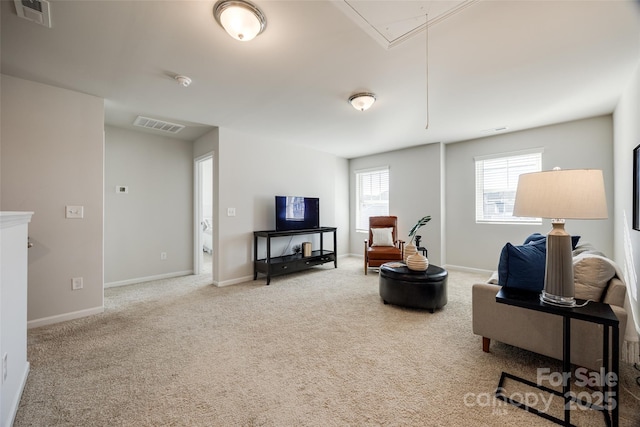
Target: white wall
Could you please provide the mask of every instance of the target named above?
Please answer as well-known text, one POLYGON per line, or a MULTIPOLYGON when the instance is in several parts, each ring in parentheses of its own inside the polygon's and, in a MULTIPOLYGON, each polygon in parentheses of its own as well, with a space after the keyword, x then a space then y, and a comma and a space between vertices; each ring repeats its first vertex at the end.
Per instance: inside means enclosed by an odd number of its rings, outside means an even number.
POLYGON ((613 163, 613 138, 612 118, 610 115, 587 119, 446 145, 446 199, 447 225, 446 230, 447 264, 489 270, 497 269, 500 251, 507 241, 519 245, 532 232, 546 234, 551 228, 550 221, 544 220, 542 225, 499 224, 475 224, 475 170, 474 157, 540 147, 544 148, 542 170, 548 170, 558 166, 564 169, 590 168, 603 170, 609 215, 609 220, 588 221, 568 220, 565 227, 569 234, 582 236, 581 241, 589 241, 608 256, 613 256, 613 200, 614 196, 613 163))
POLYGON ((217 127, 212 130, 206 134, 194 141, 193 146, 193 159, 209 154, 217 149, 217 145, 219 136, 219 132, 217 127))
POLYGON ((383 166, 389 166, 390 191, 389 214, 398 216, 399 237, 408 242, 408 232, 418 220, 426 215, 432 215, 432 220, 419 230, 419 234, 428 250, 428 257, 431 264, 439 265, 443 263, 441 226, 443 222, 441 211, 441 174, 441 152, 444 146, 440 144, 431 144, 353 159, 349 161, 350 194, 350 252, 357 256, 364 256, 364 240, 368 238, 367 233, 355 231, 356 193, 355 173, 359 170, 383 166))
POLYGON ((29 233, 34 246, 29 252, 28 293, 28 317, 31 326, 69 319, 103 311, 103 151, 104 107, 102 98, 1 75, 1 135, 0 204, 2 210, 34 211, 29 233), (84 205, 84 219, 65 219, 65 205, 84 205), (83 277, 84 289, 73 291, 71 285, 72 277, 83 277))
POLYGON ((350 255, 350 245, 349 241, 350 235, 349 218, 350 214, 349 205, 349 160, 335 156, 334 181, 335 200, 334 209, 334 221, 333 226, 338 227, 337 237, 338 241, 338 258, 350 255))
MULTIPOLYGON (((349 186, 345 179, 346 162, 332 155, 274 141, 255 140, 232 130, 220 128, 218 132, 218 145, 214 158, 214 181, 218 189, 213 200, 218 209, 214 214, 214 235, 218 229, 218 240, 214 242, 214 278, 214 282, 221 286, 253 278, 253 230, 273 230, 275 226, 275 216, 274 199, 276 195, 293 195, 320 198, 320 221, 322 226, 339 226, 337 255, 345 254, 348 247, 346 225, 342 223, 348 212, 348 200, 345 192, 337 192, 337 188, 349 186), (227 217, 227 209, 233 207, 236 211, 236 217, 227 217)), ((293 238, 292 245, 309 239, 303 236, 293 238)), ((325 239, 326 248, 332 248, 332 239, 325 239)), ((282 243, 282 249, 287 243, 282 243)))
POLYGON ((193 158, 194 144, 190 141, 185 141, 165 136, 133 131, 110 126, 105 126, 105 286, 120 285, 167 277, 189 274, 193 272, 193 158), (116 193, 116 186, 128 186, 128 194, 116 193), (166 259, 161 259, 161 253, 166 253, 166 259))
MULTIPOLYGON (((640 306, 637 302, 640 294, 640 283, 637 278, 640 273, 640 231, 632 230, 632 193, 633 149, 640 144, 640 80, 640 65, 635 73, 634 77, 623 94, 614 114, 615 142, 614 146, 615 182, 615 211, 614 258, 624 271, 625 278, 632 292, 632 298, 635 302, 633 309, 636 319, 636 324, 640 329, 640 306)), ((636 362, 640 361, 637 352, 635 358, 636 362)))

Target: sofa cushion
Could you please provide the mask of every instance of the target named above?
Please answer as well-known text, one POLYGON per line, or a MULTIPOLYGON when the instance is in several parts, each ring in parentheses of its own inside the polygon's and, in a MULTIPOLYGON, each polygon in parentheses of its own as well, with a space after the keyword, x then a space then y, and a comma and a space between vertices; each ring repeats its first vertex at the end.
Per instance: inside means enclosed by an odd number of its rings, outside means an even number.
POLYGON ((544 285, 546 250, 546 238, 531 242, 525 245, 515 246, 509 243, 504 246, 501 253, 498 270, 498 281, 501 286, 521 288, 530 290, 539 291, 543 289, 544 285))
POLYGON ((394 246, 392 234, 393 228, 371 228, 373 240, 372 246, 394 246))
POLYGON ((370 248, 369 247, 367 256, 369 260, 382 260, 386 261, 393 260, 402 260, 402 251, 398 248, 394 246, 379 246, 370 248))
MULTIPOLYGON (((523 244, 536 243, 538 243, 542 241, 546 242, 546 235, 543 235, 539 233, 533 233, 526 238, 523 244)), ((580 236, 571 236, 572 246, 572 250, 575 250, 577 245, 580 238, 580 236)))
POLYGON ((616 274, 615 268, 609 260, 601 256, 589 254, 582 254, 574 258, 573 262, 574 272, 575 294, 576 298, 595 301, 601 301, 604 292, 609 282, 616 274))

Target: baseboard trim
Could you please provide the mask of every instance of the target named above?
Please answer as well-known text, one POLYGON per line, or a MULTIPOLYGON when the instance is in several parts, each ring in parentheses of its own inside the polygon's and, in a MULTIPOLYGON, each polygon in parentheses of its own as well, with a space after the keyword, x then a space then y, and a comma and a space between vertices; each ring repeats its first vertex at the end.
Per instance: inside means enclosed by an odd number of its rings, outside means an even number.
POLYGON ((27 322, 27 328, 30 329, 62 322, 65 321, 72 320, 97 314, 104 312, 104 306, 97 307, 68 313, 32 320, 27 322))
POLYGON ((193 274, 193 270, 184 270, 186 271, 181 271, 151 276, 142 277, 130 279, 119 281, 109 282, 104 284, 104 288, 107 288, 123 286, 145 282, 156 280, 168 279, 178 277, 189 275, 193 274))
POLYGON ((488 274, 490 275, 494 272, 491 270, 481 269, 461 266, 448 264, 446 264, 442 267, 448 270, 452 270, 464 272, 475 273, 484 274, 488 274))
MULTIPOLYGON (((30 370, 30 363, 26 361, 25 366, 19 386, 16 391, 15 396, 12 396, 12 400, 11 405, 5 419, 2 420, 2 426, 12 426, 15 420, 23 392, 26 385, 27 378, 29 374, 30 370)), ((7 390, 4 390, 5 393, 7 390)))
MULTIPOLYGON (((213 285, 217 286, 218 287, 222 287, 243 283, 254 280, 253 279, 253 275, 248 275, 250 276, 246 276, 239 278, 222 281, 213 281, 213 285)), ((260 278, 259 276, 258 281, 260 278)))

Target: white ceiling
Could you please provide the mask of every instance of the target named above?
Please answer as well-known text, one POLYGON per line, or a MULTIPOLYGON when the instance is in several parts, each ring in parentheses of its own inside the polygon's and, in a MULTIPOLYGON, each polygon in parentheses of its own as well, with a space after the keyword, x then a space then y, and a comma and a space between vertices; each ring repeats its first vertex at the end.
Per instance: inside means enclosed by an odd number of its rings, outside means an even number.
POLYGON ((104 97, 107 123, 128 128, 138 115, 188 125, 175 136, 193 140, 215 126, 230 128, 265 140, 299 144, 349 158, 427 143, 452 142, 485 136, 494 128, 507 127, 511 131, 610 113, 640 60, 640 2, 629 0, 507 1, 469 0, 463 1, 299 0, 295 1, 253 0, 267 16, 267 30, 251 42, 237 42, 220 29, 212 14, 214 1, 144 1, 50 0, 53 28, 46 28, 17 17, 13 1, 1 1, 1 73, 104 97), (375 92, 378 100, 366 113, 354 110, 346 101, 357 90, 375 92), (177 73, 193 78, 191 86, 184 89, 173 80, 177 73), (423 32, 425 16, 430 20, 428 33, 423 32), (427 75, 426 35, 428 39, 428 80, 427 75))

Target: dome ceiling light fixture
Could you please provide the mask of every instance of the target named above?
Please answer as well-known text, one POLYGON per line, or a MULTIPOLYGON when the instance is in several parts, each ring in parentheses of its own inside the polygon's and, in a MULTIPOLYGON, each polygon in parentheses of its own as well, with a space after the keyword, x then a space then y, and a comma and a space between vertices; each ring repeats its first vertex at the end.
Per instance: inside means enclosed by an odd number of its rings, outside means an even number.
POLYGON ((375 94, 367 92, 358 93, 354 94, 349 97, 348 101, 356 110, 364 111, 368 109, 373 105, 376 100, 375 94))
POLYGON ((184 87, 188 87, 192 82, 191 78, 187 77, 189 76, 180 75, 176 75, 174 78, 178 83, 179 84, 184 87))
POLYGON ((216 20, 225 30, 231 37, 240 41, 250 41, 258 35, 263 32, 266 26, 266 17, 258 7, 251 3, 245 0, 220 0, 214 6, 213 13, 216 20))

